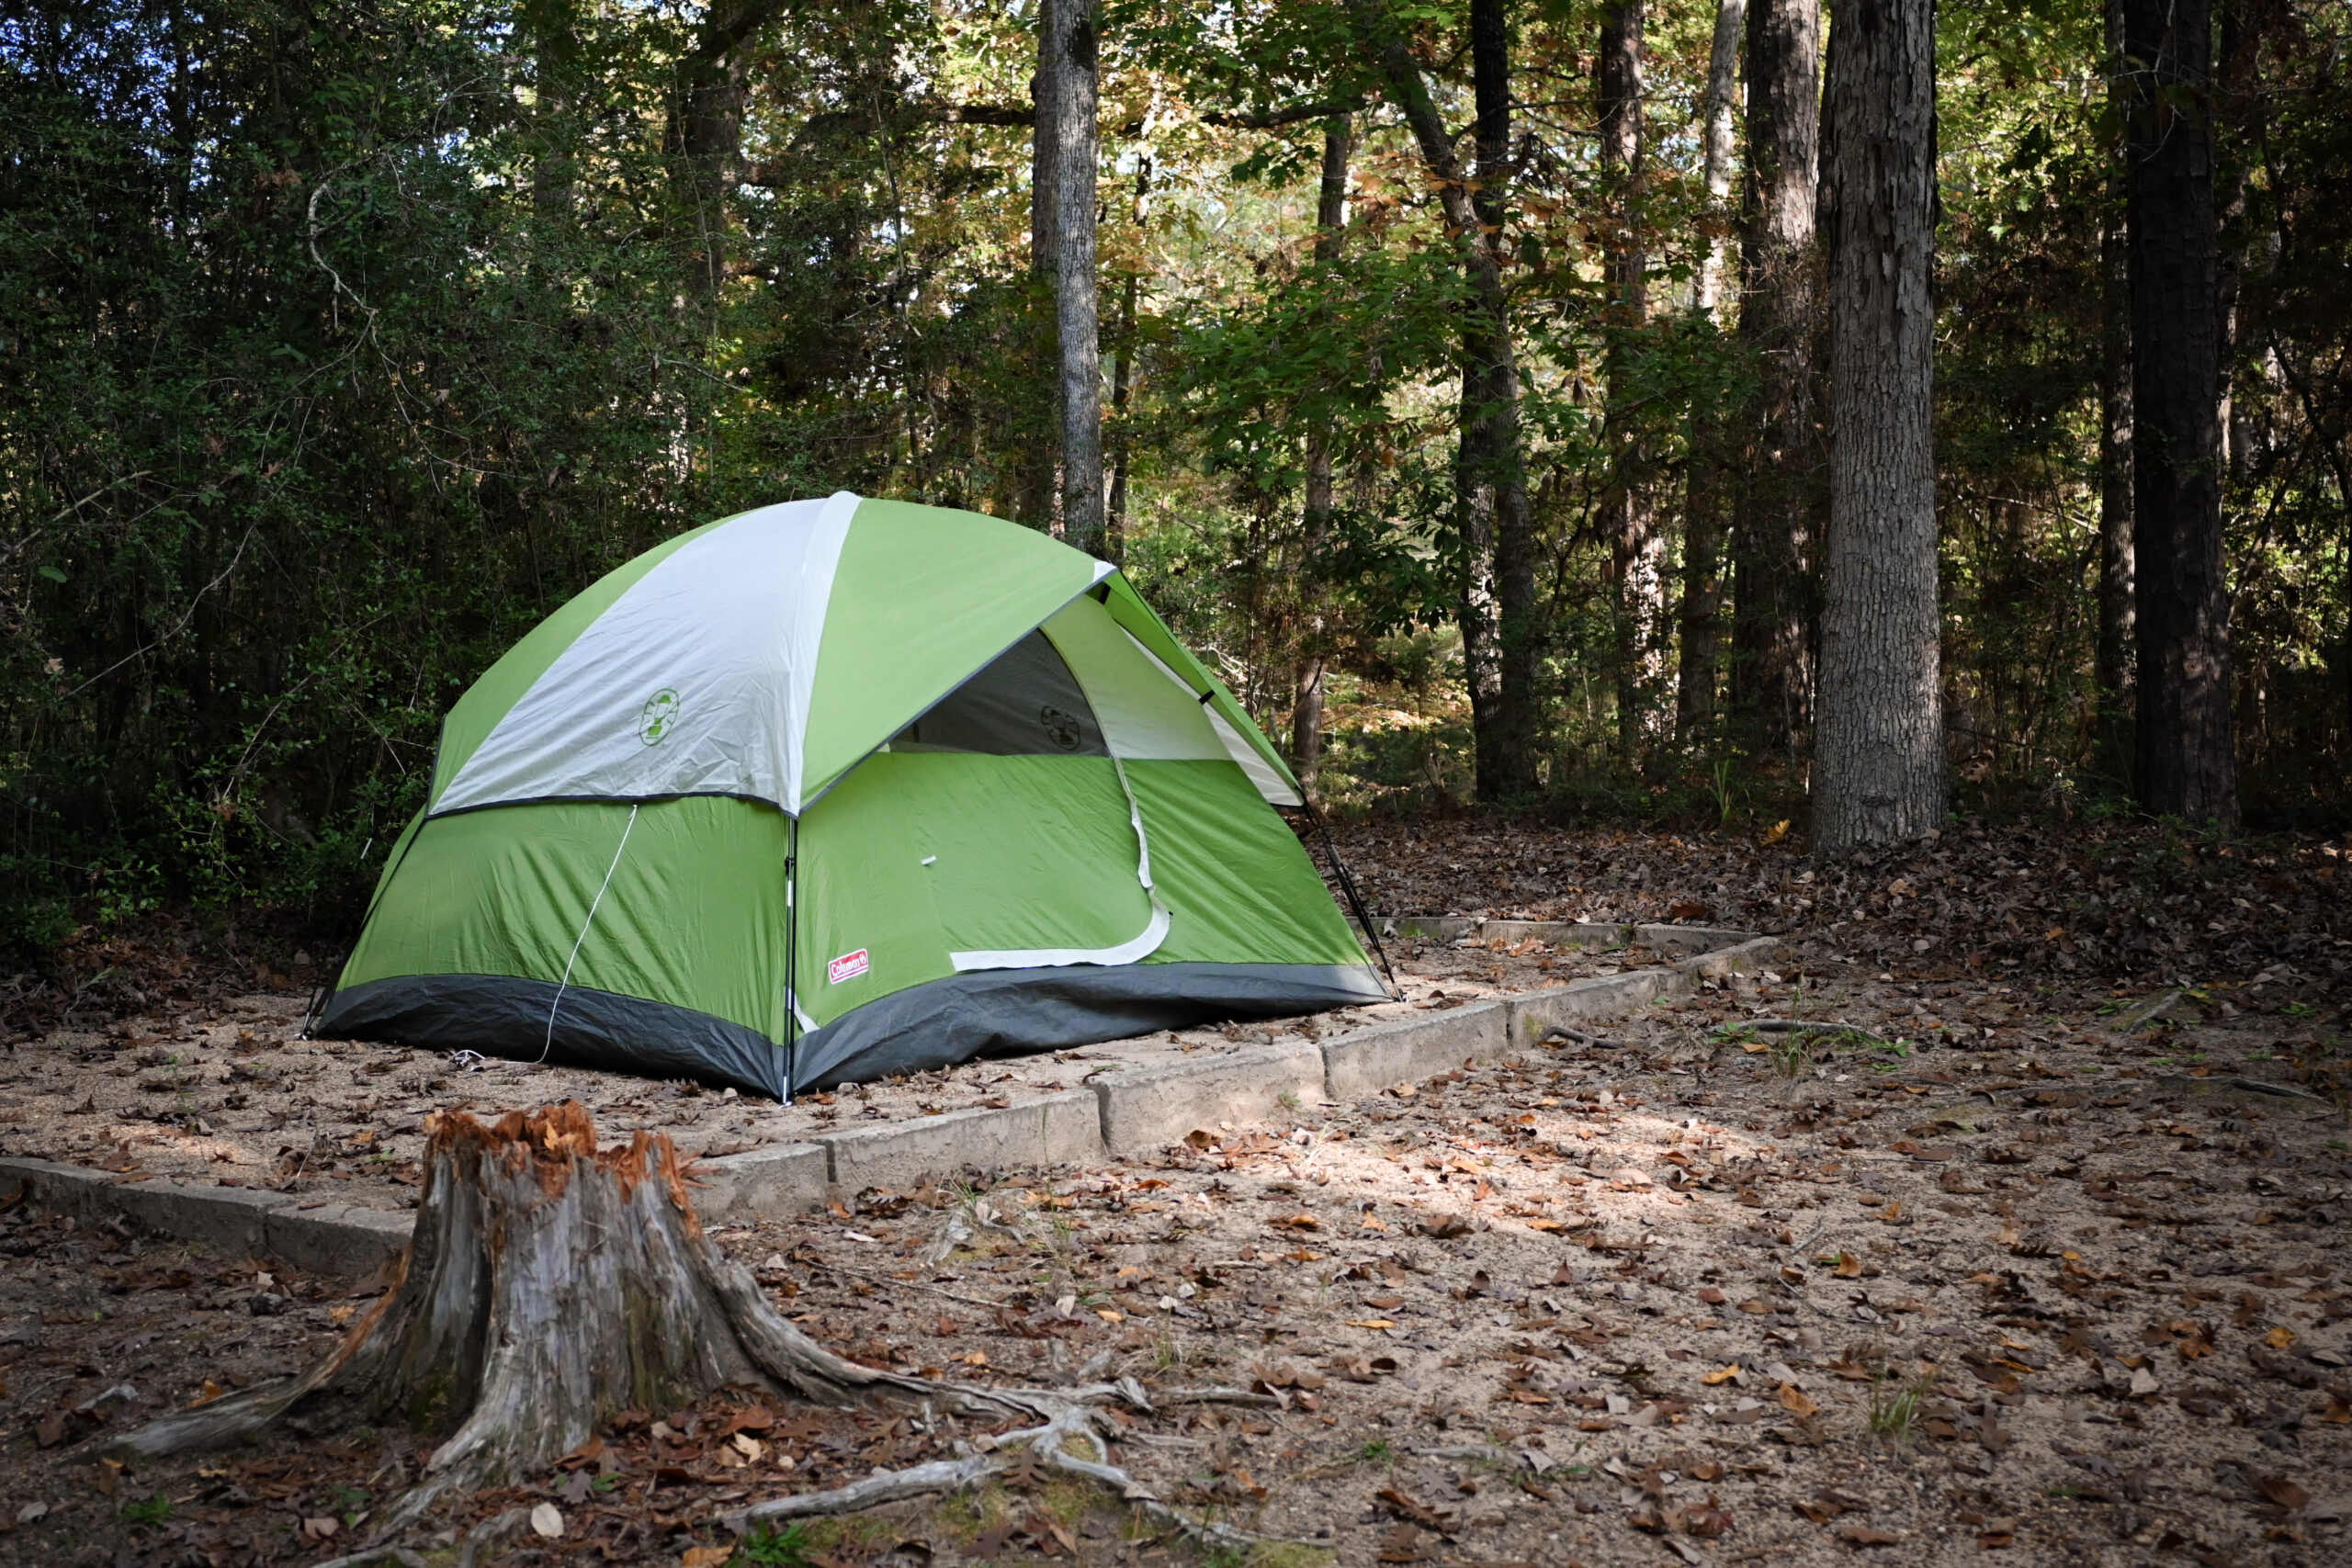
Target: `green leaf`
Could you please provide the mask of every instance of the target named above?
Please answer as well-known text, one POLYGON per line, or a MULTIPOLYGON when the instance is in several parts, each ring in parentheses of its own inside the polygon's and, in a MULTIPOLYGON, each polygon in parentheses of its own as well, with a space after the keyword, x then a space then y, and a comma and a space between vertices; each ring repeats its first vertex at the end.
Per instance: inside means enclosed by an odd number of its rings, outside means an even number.
POLYGON ((56 583, 62 584, 69 581, 67 572, 53 565, 44 564, 38 569, 40 575, 56 583))

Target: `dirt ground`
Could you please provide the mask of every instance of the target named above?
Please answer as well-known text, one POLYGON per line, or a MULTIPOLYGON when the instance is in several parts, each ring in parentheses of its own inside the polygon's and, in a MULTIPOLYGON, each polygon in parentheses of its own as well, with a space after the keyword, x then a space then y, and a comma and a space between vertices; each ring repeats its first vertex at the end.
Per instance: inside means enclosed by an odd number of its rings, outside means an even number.
MULTIPOLYGON (((842 1194, 832 1212, 720 1233, 804 1329, 868 1362, 1023 1382, 1136 1375, 1157 1406, 1125 1417, 1116 1459, 1167 1498, 1267 1537, 1258 1562, 1619 1564, 1841 1562, 2322 1565, 2352 1560, 2351 1098, 2345 1093, 2344 910, 2323 845, 2272 852, 2272 867, 2188 866, 2162 845, 2151 877, 2112 890, 2053 855, 1958 865, 1931 884, 1932 855, 1827 875, 1756 847, 1699 852, 1678 882, 1674 850, 1558 833, 1540 863, 1645 868, 1638 911, 1471 901, 1490 867, 1424 826, 1420 852, 1458 866, 1429 912, 1663 914, 1678 900, 1750 925, 1780 899, 1792 947, 1776 970, 1610 1026, 1606 1045, 1561 1047, 1257 1130, 1193 1138, 1105 1168, 944 1173, 913 1192, 842 1194), (1819 1021, 1869 1032, 1804 1035, 1755 1027, 1757 1020, 1819 1021), (2286 881, 2266 930, 2251 896, 2265 875, 2286 881), (1185 1389, 1248 1389, 1254 1402, 1181 1403, 1185 1389), (2211 946, 2165 946, 2199 914, 2211 946)), ((383 1282, 321 1280, 0 1212, 0 1564, 303 1564, 344 1551, 422 1460, 413 1439, 382 1431, 290 1432, 264 1449, 120 1471, 93 1458, 88 1440, 317 1355, 383 1282)), ((716 1520, 729 1507, 956 1453, 985 1432, 922 1411, 812 1412, 780 1400, 723 1395, 691 1412, 628 1412, 586 1452, 526 1484, 447 1507, 407 1539, 436 1564, 453 1563, 458 1531, 519 1503, 555 1505, 564 1534, 514 1544, 497 1562, 676 1565, 997 1562, 1194 1562, 1204 1553, 1137 1533, 1118 1499, 1021 1469, 983 1492, 737 1541, 716 1520)), ((680 1135, 736 1136, 729 1107, 606 1081, 595 1098, 607 1134, 695 1109, 680 1135)), ((1428 944, 1435 987, 1520 983, 1510 955, 1428 944)), ((367 1062, 286 1056, 314 1101, 367 1089, 367 1062)), ((398 1116, 488 1099, 473 1074, 408 1092, 398 1116)), ((237 1061, 232 1035, 201 1048, 212 1074, 237 1061)), ((523 1104, 556 1076, 515 1076, 523 1104)))
POLYGON ((1589 952, 1530 942, 1498 950, 1461 943, 1408 940, 1389 944, 1406 1000, 1289 1020, 1197 1028, 1025 1057, 982 1061, 804 1097, 789 1107, 683 1081, 657 1082, 597 1072, 341 1041, 300 1039, 303 993, 251 993, 188 1010, 135 1014, 101 1028, 57 1031, 11 1048, 0 1061, 0 1155, 43 1158, 119 1172, 127 1180, 152 1176, 274 1190, 386 1209, 414 1206, 425 1118, 438 1109, 467 1109, 484 1116, 574 1099, 590 1107, 609 1136, 647 1129, 670 1134, 683 1153, 714 1156, 800 1139, 845 1125, 1001 1103, 1011 1094, 1077 1088, 1090 1073, 1300 1033, 1315 1038, 1413 1013, 1654 964, 1657 956, 1639 947, 1589 952))

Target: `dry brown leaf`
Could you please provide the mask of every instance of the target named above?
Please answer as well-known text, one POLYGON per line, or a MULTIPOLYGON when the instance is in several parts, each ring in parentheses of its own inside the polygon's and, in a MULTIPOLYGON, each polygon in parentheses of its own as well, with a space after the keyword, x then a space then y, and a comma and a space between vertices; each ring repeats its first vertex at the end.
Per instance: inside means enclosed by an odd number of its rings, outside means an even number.
POLYGON ((1777 1399, 1781 1407, 1800 1416, 1810 1416, 1820 1409, 1816 1403, 1793 1384, 1784 1383, 1778 1389, 1777 1399))

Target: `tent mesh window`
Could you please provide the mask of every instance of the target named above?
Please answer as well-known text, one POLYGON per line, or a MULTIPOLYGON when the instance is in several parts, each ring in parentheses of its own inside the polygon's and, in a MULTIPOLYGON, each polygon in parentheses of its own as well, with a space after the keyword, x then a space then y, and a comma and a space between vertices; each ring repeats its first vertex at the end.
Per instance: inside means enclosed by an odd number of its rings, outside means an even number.
POLYGON ((1094 713, 1066 662, 1042 630, 1034 630, 894 737, 886 749, 892 752, 963 752, 1006 756, 1023 755, 1110 756, 1094 713))

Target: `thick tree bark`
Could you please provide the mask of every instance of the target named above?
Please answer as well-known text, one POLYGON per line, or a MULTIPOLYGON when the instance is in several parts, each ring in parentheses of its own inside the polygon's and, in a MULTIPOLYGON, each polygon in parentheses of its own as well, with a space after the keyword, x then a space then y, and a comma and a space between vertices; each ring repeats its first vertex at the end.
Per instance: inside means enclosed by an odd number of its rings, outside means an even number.
POLYGON ((1098 105, 1097 58, 1100 11, 1097 0, 1057 0, 1055 6, 1057 158, 1055 174, 1057 310, 1061 453, 1061 517, 1065 542, 1089 554, 1100 554, 1104 545, 1104 502, 1096 231, 1097 224, 1098 105))
MULTIPOLYGON (((1718 0, 1702 111, 1704 147, 1703 173, 1711 210, 1719 219, 1729 196, 1735 151, 1734 104, 1740 46, 1746 14, 1746 0, 1718 0)), ((1727 231, 1710 238, 1708 254, 1696 280, 1694 302, 1700 311, 1712 317, 1721 303, 1724 281, 1729 260, 1730 238, 1727 231)))
POLYGON ((534 59, 534 156, 530 177, 532 203, 541 247, 569 231, 573 214, 576 161, 573 155, 573 129, 568 122, 580 49, 576 0, 526 0, 518 16, 534 59))
POLYGON ((2138 649, 2135 778, 2139 800, 2150 811, 2232 826, 2238 814, 2232 704, 2228 581, 2222 549, 2222 471, 2216 214, 2210 98, 2211 18, 2207 0, 2124 0, 2125 50, 2132 88, 2127 149, 2129 265, 2132 300, 2134 525, 2138 649))
POLYGON ((1427 85, 1383 0, 1351 0, 1363 34, 1374 43, 1389 94, 1405 118, 1435 186, 1451 240, 1459 247, 1471 298, 1460 317, 1463 393, 1455 477, 1457 525, 1464 564, 1457 612, 1473 712, 1477 793, 1489 800, 1525 796, 1534 791, 1535 664, 1538 647, 1532 544, 1520 434, 1518 378, 1510 324, 1501 232, 1510 168, 1508 25, 1501 0, 1474 0, 1470 16, 1478 162, 1475 196, 1427 85))
POLYGON ((1611 287, 1611 341, 1605 370, 1607 381, 1604 442, 1611 459, 1601 524, 1611 544, 1619 751, 1627 767, 1637 766, 1648 744, 1658 737, 1658 688, 1664 667, 1664 541, 1650 502, 1638 418, 1625 411, 1628 337, 1647 323, 1646 249, 1641 213, 1645 152, 1643 0, 1613 0, 1601 10, 1596 65, 1596 117, 1603 198, 1610 209, 1603 266, 1611 287))
MULTIPOLYGON (((1690 452, 1687 470, 1676 724, 1678 737, 1688 746, 1702 739, 1715 718, 1721 636, 1723 471, 1724 429, 1716 409, 1704 402, 1692 411, 1690 452)), ((1703 109, 1704 174, 1711 207, 1719 214, 1730 193, 1735 149, 1733 106, 1747 0, 1719 0, 1703 109)), ((1695 286, 1694 302, 1699 311, 1712 319, 1720 308, 1731 243, 1727 233, 1713 237, 1695 286)))
MULTIPOLYGON (((1322 590, 1320 556, 1329 535, 1333 504, 1333 470, 1329 422, 1317 422, 1306 435, 1303 540, 1306 647, 1300 660, 1291 717, 1293 770, 1310 801, 1318 795, 1319 761, 1328 679, 1328 661, 1324 637, 1329 599, 1322 590)), ((1350 167, 1353 143, 1353 117, 1342 113, 1326 121, 1317 208, 1316 258, 1326 266, 1340 260, 1344 245, 1350 167)))
POLYGON ((1831 446, 1828 546, 1821 630, 1819 713, 1812 789, 1815 847, 1834 854, 1865 844, 1907 841, 1942 825, 1946 797, 1941 715, 1932 401, 1932 257, 1937 216, 1934 0, 1839 0, 1831 32, 1825 192, 1829 244, 1831 446))
MULTIPOLYGON (((2131 308, 2124 207, 2124 165, 2119 148, 2109 158, 2101 231, 2100 490, 2100 547, 2095 664, 2096 703, 2095 760, 2099 771, 2120 784, 2132 776, 2134 596, 2131 308)), ((2109 107, 2120 124, 2129 93, 2124 80, 2122 0, 2105 0, 2109 107)))
POLYGON ((1792 749, 1809 722, 1812 698, 1812 633, 1820 498, 1814 365, 1818 262, 1815 244, 1818 118, 1818 0, 1753 0, 1747 16, 1747 157, 1739 333, 1758 367, 1758 396, 1740 422, 1749 446, 1735 509, 1734 703, 1763 746, 1792 749))

